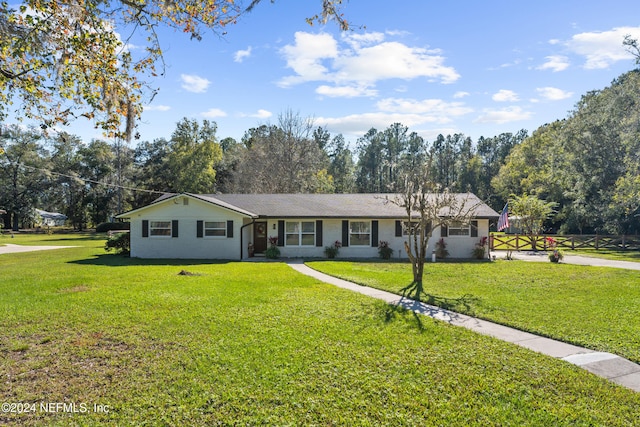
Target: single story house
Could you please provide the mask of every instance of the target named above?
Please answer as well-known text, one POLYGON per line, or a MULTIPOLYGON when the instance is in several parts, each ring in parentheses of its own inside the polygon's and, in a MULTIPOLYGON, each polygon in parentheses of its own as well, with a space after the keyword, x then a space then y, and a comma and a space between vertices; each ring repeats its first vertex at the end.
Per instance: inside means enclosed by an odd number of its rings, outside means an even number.
POLYGON ((68 218, 65 214, 54 212, 49 212, 39 209, 35 209, 36 215, 36 223, 42 226, 63 226, 68 218))
MULTIPOLYGON (((264 254, 271 241, 278 246, 282 257, 324 257, 324 248, 338 241, 341 245, 339 257, 354 258, 377 258, 379 242, 385 240, 394 251, 394 257, 406 257, 403 244, 407 239, 407 224, 405 210, 385 200, 388 194, 208 194, 164 194, 149 205, 116 216, 130 221, 131 256, 142 258, 217 259, 239 260, 264 254)), ((443 237, 447 244, 447 249, 451 258, 469 258, 480 238, 489 235, 489 220, 497 220, 499 214, 471 193, 455 195, 473 208, 473 219, 468 223, 451 224, 447 227, 434 224, 433 236, 429 243, 429 253, 434 249, 436 241, 443 237)))

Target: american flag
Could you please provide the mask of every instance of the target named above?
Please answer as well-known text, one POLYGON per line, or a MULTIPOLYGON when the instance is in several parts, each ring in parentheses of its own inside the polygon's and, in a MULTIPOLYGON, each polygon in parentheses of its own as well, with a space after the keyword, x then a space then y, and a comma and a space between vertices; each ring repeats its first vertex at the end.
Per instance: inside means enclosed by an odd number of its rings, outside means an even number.
POLYGON ((498 221, 497 228, 498 231, 501 231, 509 227, 508 208, 508 202, 507 202, 504 207, 498 221))

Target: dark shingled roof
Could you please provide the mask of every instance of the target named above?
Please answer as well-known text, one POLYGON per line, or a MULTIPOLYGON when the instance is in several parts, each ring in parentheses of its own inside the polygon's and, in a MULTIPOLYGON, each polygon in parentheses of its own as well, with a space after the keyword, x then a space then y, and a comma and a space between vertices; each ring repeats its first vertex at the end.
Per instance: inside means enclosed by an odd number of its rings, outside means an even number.
MULTIPOLYGON (((405 217, 406 213, 404 209, 388 201, 394 199, 395 194, 193 194, 185 193, 185 195, 252 217, 284 218, 392 218, 396 219, 405 217)), ((497 219, 500 215, 472 193, 459 193, 455 195, 460 202, 465 201, 464 211, 473 211, 475 218, 486 219, 497 219)), ((150 206, 168 199, 180 197, 180 194, 167 193, 155 200, 150 206)), ((117 216, 126 219, 132 213, 147 208, 143 207, 129 212, 117 216)), ((447 216, 447 211, 443 210, 440 216, 447 216)))
MULTIPOLYGON (((391 194, 213 194, 211 195, 192 195, 198 198, 216 204, 231 205, 261 217, 282 218, 401 218, 406 215, 405 210, 386 200, 393 199, 395 195, 391 194)), ((460 193, 455 196, 461 201, 465 201, 466 208, 473 209, 476 218, 486 218, 491 219, 498 218, 499 214, 471 193, 460 193)), ((444 217, 447 212, 442 212, 444 217)))

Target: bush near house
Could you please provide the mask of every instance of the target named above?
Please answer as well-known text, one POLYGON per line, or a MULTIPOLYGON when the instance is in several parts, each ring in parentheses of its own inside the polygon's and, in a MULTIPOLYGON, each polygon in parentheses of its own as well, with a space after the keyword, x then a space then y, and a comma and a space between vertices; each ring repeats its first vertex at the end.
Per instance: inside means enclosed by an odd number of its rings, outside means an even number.
POLYGON ((117 233, 110 236, 107 240, 105 244, 105 250, 108 252, 114 250, 118 254, 125 255, 129 255, 130 251, 130 232, 124 232, 122 233, 117 233))
POLYGON ((107 222, 105 223, 101 223, 96 226, 96 233, 105 233, 111 231, 119 231, 130 230, 130 222, 107 222))

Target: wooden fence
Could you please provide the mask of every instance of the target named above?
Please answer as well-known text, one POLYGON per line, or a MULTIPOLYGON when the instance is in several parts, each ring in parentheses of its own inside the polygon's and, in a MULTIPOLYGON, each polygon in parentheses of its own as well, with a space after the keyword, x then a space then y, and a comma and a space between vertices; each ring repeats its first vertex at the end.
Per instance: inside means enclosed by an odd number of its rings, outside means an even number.
POLYGON ((547 250, 554 243, 548 239, 553 239, 557 247, 563 249, 593 249, 597 250, 601 249, 622 250, 640 250, 640 236, 636 235, 631 236, 619 235, 539 235, 532 236, 515 234, 497 235, 490 235, 490 250, 547 250))

